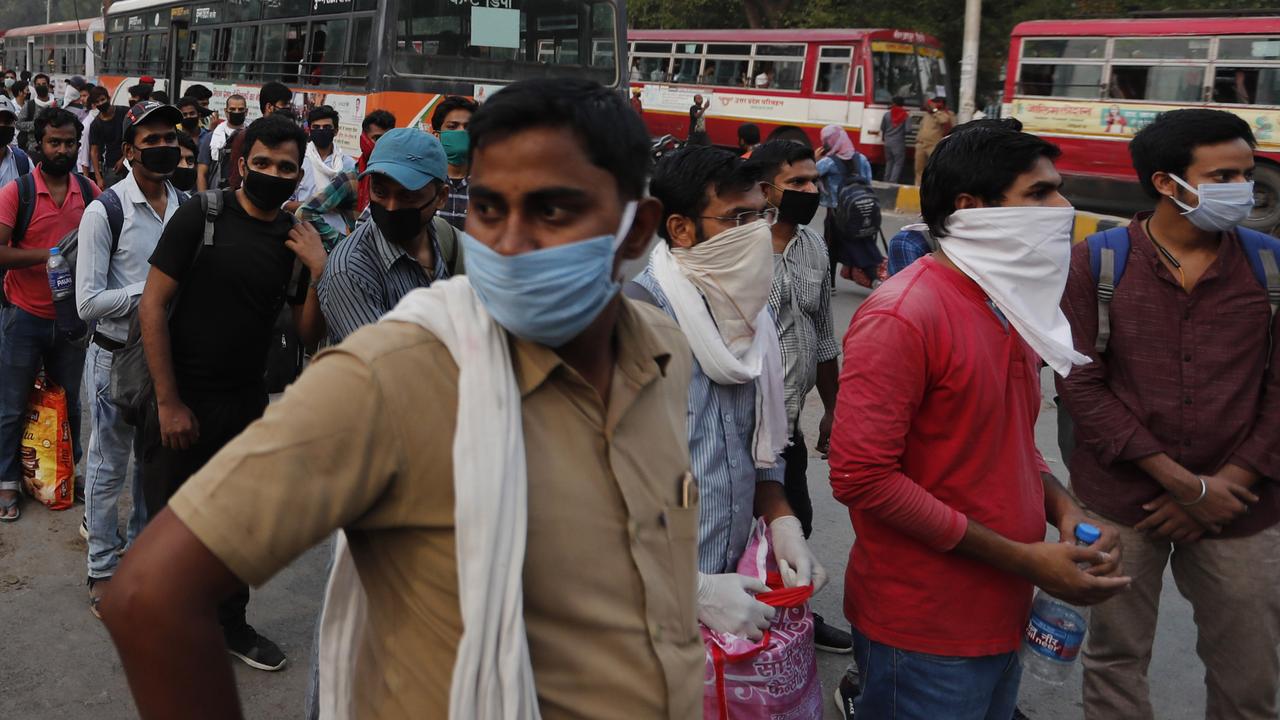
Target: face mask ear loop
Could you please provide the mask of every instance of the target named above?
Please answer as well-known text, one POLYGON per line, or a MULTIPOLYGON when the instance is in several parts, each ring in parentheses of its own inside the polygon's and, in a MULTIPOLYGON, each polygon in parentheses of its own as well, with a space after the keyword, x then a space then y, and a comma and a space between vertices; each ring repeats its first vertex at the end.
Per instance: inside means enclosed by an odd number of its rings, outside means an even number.
POLYGON ((638 200, 633 200, 628 202, 624 208, 619 226, 615 235, 612 249, 615 254, 619 249, 629 233, 632 227, 638 208, 638 200))
MULTIPOLYGON (((1196 196, 1199 204, 1200 195, 1198 191, 1190 186, 1187 182, 1175 174, 1169 172, 1169 176, 1185 189, 1196 196)), ((1186 212, 1190 212, 1196 209, 1187 205, 1176 198, 1176 196, 1168 196, 1172 201, 1186 212)))

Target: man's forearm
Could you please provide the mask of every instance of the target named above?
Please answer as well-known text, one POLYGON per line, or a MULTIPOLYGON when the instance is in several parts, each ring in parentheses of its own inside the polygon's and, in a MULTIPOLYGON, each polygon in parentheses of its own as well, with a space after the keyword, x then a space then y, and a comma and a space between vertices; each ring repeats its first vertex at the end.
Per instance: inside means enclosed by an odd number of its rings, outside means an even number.
POLYGON ((767 523, 771 523, 778 518, 789 515, 794 515, 794 512, 786 500, 784 484, 771 481, 756 482, 755 489, 754 510, 756 516, 764 518, 767 523))
POLYGON ((816 387, 826 412, 834 412, 838 395, 839 379, 839 367, 838 358, 817 364, 817 380, 816 387))
POLYGON ((956 553, 974 559, 1003 571, 1022 577, 1027 577, 1025 545, 1009 539, 987 528, 977 521, 969 517, 964 535, 954 549, 956 553))
POLYGON ((1056 527, 1060 527, 1064 518, 1074 513, 1082 512, 1080 505, 1052 473, 1042 472, 1041 475, 1044 488, 1046 517, 1050 523, 1056 527))
POLYGON ((1137 459, 1135 463, 1147 474, 1159 484, 1176 499, 1180 499, 1188 502, 1195 499, 1200 493, 1200 485, 1197 475, 1193 473, 1175 461, 1166 453, 1162 452, 1137 459))
POLYGON ((208 189, 207 179, 208 169, 208 165, 202 164, 197 164, 197 190, 202 192, 208 189))
POLYGON ((150 302, 144 293, 143 300, 139 308, 139 313, 144 351, 154 387, 157 403, 170 403, 180 400, 175 374, 173 368, 167 315, 163 306, 150 302))
POLYGON ((35 266, 47 262, 49 255, 49 249, 0 247, 0 268, 11 269, 35 266))
POLYGON ((99 150, 97 146, 91 146, 90 153, 90 160, 93 173, 96 176, 101 176, 102 174, 99 150))

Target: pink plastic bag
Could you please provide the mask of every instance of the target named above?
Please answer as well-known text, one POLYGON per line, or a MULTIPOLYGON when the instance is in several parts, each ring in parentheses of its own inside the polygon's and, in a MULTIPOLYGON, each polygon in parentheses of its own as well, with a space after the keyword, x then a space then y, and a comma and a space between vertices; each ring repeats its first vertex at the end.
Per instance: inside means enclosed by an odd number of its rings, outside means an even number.
POLYGON ((778 609, 775 618, 761 640, 755 641, 700 626, 706 650, 703 720, 809 720, 822 717, 821 703, 822 691, 818 676, 814 644, 814 620, 807 603, 813 587, 783 588, 770 545, 768 526, 761 520, 757 520, 746 550, 738 566, 738 573, 762 579, 773 590, 756 596, 761 601, 778 609))

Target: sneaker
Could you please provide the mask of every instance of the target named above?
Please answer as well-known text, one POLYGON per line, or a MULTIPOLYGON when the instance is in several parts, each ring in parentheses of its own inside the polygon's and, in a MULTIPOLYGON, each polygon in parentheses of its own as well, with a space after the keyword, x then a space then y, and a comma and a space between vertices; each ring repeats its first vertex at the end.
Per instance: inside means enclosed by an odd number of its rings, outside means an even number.
POLYGON ((229 653, 253 668, 266 671, 277 671, 283 668, 288 659, 275 643, 258 633, 251 627, 246 626, 244 630, 235 633, 235 637, 225 637, 229 653))
POLYGON ((79 534, 81 538, 87 542, 89 538, 89 532, 87 526, 87 516, 83 516, 79 528, 79 534))
POLYGON ((853 639, 849 633, 827 624, 823 620, 821 616, 814 613, 814 619, 815 623, 814 634, 815 647, 820 650, 831 653, 840 654, 847 654, 852 652, 853 639))
POLYGON ((834 693, 834 700, 843 720, 854 720, 855 714, 854 701, 860 693, 860 688, 852 672, 846 672, 834 693))
POLYGON ((101 620, 100 603, 107 591, 111 578, 94 578, 90 577, 87 581, 90 604, 90 611, 97 619, 101 620))

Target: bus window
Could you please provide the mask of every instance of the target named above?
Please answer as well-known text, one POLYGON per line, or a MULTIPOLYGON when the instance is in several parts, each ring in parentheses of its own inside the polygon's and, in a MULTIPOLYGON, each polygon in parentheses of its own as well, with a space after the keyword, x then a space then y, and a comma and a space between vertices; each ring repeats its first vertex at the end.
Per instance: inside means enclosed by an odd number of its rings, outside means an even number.
POLYGON ((1227 104, 1270 105, 1280 104, 1280 68, 1238 67, 1224 67, 1220 65, 1215 68, 1212 96, 1212 102, 1227 104))
POLYGON ((921 85, 927 97, 946 97, 948 84, 946 68, 942 53, 938 49, 925 46, 917 46, 917 53, 920 70, 921 85))
POLYGON ((754 87, 782 90, 800 90, 805 50, 805 45, 756 45, 755 58, 754 73, 754 87))
POLYGON ((192 43, 194 50, 192 57, 191 68, 192 74, 196 76, 212 76, 212 64, 215 35, 215 30, 201 30, 191 33, 194 37, 192 43))
POLYGON ((277 18, 303 16, 307 15, 311 8, 311 0, 266 0, 262 3, 263 9, 263 18, 277 18))
POLYGON ((843 47, 825 47, 820 49, 820 55, 814 92, 818 94, 844 95, 848 89, 848 84, 852 60, 853 48, 843 47))
POLYGON ((1099 64, 1023 64, 1019 71, 1019 94, 1033 96, 1076 98, 1099 98, 1103 66, 1099 64))
POLYGON ((724 87, 748 87, 752 79, 748 75, 750 63, 751 46, 743 44, 710 44, 707 48, 709 58, 704 66, 701 83, 724 87))
POLYGON ((700 59, 690 58, 677 58, 675 61, 675 67, 672 81, 676 83, 693 84, 697 82, 700 75, 700 67, 701 63, 700 59))
MULTIPOLYGON (((249 78, 258 74, 253 72, 256 26, 245 26, 233 28, 230 33, 231 37, 229 51, 227 55, 227 66, 228 76, 234 78, 249 78)), ((264 28, 263 37, 263 45, 268 42, 266 38, 268 27, 264 28)))
POLYGON ((586 77, 612 86, 618 81, 614 55, 584 56, 582 49, 591 47, 592 40, 615 35, 617 10, 604 0, 524 0, 518 8, 513 0, 491 0, 482 6, 448 0, 420 0, 400 3, 395 21, 396 42, 393 63, 400 73, 464 79, 512 81, 547 75, 547 65, 539 60, 554 59, 556 74, 586 77), (607 65, 583 64, 597 59, 607 65))
POLYGON ((1145 38, 1119 38, 1114 41, 1113 59, 1208 59, 1209 39, 1203 38, 1143 37, 1145 38))
POLYGON ((1225 59, 1255 61, 1262 60, 1280 60, 1280 38, 1274 37, 1225 37, 1219 39, 1218 58, 1225 59))
POLYGON ((1187 66, 1142 66, 1116 65, 1111 68, 1109 97, 1116 99, 1163 101, 1172 102, 1198 102, 1201 98, 1205 71, 1203 67, 1187 66))
POLYGON ((346 44, 348 20, 342 19, 312 23, 311 30, 310 45, 307 55, 307 83, 314 85, 336 83, 341 75, 341 61, 346 44))
POLYGON ((1023 41, 1022 58, 1095 59, 1105 59, 1106 42, 1104 38, 1055 38, 1051 39, 1027 39, 1023 41))
POLYGON ((894 96, 903 97, 908 105, 921 106, 923 102, 919 81, 918 69, 913 50, 909 44, 899 49, 899 44, 873 42, 874 100, 880 103, 889 103, 894 96))
POLYGON ((367 66, 369 59, 369 50, 372 34, 372 17, 361 17, 355 19, 354 29, 348 49, 347 64, 342 73, 342 85, 347 86, 361 86, 366 84, 367 66))
POLYGON ((632 62, 631 77, 632 81, 641 82, 649 81, 656 82, 665 82, 668 78, 669 59, 665 58, 649 57, 635 57, 632 62))
POLYGON ((232 22, 243 21, 252 21, 260 19, 262 15, 262 0, 227 0, 226 10, 228 20, 232 22))

